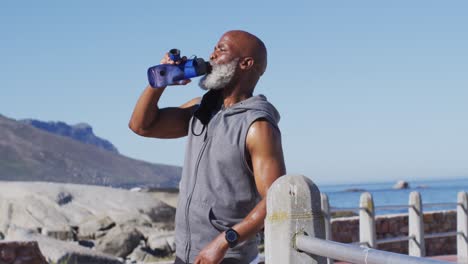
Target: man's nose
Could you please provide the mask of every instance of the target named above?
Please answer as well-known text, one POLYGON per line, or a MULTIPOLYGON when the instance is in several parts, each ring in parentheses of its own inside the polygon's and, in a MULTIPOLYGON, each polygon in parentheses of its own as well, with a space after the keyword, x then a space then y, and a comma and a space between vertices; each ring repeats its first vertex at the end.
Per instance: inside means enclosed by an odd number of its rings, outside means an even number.
POLYGON ((216 55, 214 51, 212 54, 211 52, 210 59, 210 60, 214 60, 216 57, 216 55))

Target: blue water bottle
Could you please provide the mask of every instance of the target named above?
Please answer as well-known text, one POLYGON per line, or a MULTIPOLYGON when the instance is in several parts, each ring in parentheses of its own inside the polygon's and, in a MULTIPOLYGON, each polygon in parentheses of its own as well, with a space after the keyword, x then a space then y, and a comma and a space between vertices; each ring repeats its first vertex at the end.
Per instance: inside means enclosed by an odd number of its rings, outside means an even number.
MULTIPOLYGON (((184 61, 177 65, 167 64, 162 64, 154 66, 149 68, 147 73, 148 75, 149 84, 154 88, 160 88, 165 87, 169 85, 176 84, 183 80, 207 74, 211 71, 211 65, 207 62, 201 58, 193 57, 195 58, 184 61)), ((180 61, 180 50, 176 49, 170 49, 169 54, 171 60, 176 61, 180 61)))

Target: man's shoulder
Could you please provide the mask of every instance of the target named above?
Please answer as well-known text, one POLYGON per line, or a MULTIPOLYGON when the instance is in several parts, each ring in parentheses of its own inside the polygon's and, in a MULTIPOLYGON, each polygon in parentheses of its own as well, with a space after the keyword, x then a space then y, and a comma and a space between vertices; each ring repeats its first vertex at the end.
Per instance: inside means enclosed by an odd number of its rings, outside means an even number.
POLYGON ((274 125, 277 125, 280 119, 280 115, 278 111, 274 105, 268 101, 266 95, 260 94, 252 97, 246 100, 243 107, 247 110, 253 122, 264 119, 270 122, 274 125))
POLYGON ((198 107, 196 106, 200 105, 201 99, 201 97, 197 97, 195 98, 194 98, 185 103, 181 106, 181 108, 185 108, 198 107))

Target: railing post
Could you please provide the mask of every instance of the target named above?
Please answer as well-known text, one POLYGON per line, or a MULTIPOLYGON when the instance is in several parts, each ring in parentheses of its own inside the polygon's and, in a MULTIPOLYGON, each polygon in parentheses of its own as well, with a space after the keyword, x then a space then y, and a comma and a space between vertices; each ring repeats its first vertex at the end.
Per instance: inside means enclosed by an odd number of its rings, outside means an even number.
POLYGON ((326 258, 319 256, 313 256, 297 251, 295 247, 295 236, 298 234, 306 234, 312 237, 325 238, 324 222, 320 204, 320 192, 316 185, 309 179, 303 176, 286 175, 276 180, 268 191, 267 198, 267 214, 265 222, 265 263, 272 264, 303 264, 307 263, 322 264, 326 264, 326 258))
MULTIPOLYGON (((325 231, 325 239, 328 240, 332 240, 332 233, 331 218, 331 214, 330 209, 328 196, 324 193, 321 193, 321 209, 324 217, 325 231)), ((327 258, 327 264, 333 264, 334 260, 330 258, 327 258)))
POLYGON ((408 252, 410 256, 423 257, 425 256, 425 250, 424 229, 423 214, 422 201, 421 196, 419 192, 411 192, 409 198, 408 221, 408 238, 409 236, 408 245, 408 252))
POLYGON ((372 196, 369 192, 365 192, 361 194, 360 201, 359 224, 359 231, 360 243, 366 245, 371 248, 376 248, 376 238, 375 221, 375 217, 374 205, 372 196))
POLYGON ((457 215, 457 259, 458 263, 467 263, 468 261, 468 214, 468 198, 466 192, 459 192, 458 194, 457 215))

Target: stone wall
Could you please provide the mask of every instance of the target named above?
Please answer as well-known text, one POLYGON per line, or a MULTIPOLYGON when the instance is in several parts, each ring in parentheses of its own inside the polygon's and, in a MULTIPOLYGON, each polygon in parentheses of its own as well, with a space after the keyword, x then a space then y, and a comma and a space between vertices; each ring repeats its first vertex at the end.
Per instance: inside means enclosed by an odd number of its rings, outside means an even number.
MULTIPOLYGON (((376 216, 376 234, 377 240, 385 238, 389 238, 403 236, 408 236, 408 214, 393 214, 389 215, 376 216)), ((456 231, 456 210, 449 211, 440 211, 424 213, 424 230, 425 234, 438 233, 456 231)), ((346 217, 344 218, 337 218, 332 220, 332 240, 345 243, 359 242, 359 217, 346 217)), ((441 238, 425 239, 426 256, 456 254, 456 239, 454 235, 453 237, 441 238)), ((378 245, 378 249, 388 251, 405 254, 408 254, 408 241, 398 242, 378 245)))
POLYGON ((47 262, 40 250, 37 242, 33 241, 0 241, 0 263, 31 264, 47 264, 47 262))

